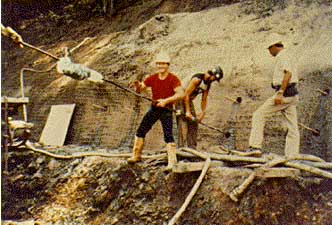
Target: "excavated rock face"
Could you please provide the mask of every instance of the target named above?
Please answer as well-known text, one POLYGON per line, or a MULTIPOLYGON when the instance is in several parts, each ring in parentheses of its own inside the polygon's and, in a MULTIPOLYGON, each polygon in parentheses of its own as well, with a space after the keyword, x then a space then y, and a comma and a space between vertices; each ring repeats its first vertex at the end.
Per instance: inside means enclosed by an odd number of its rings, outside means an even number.
MULTIPOLYGON (((146 76, 154 72, 153 58, 162 49, 167 49, 172 57, 171 71, 183 79, 198 72, 204 72, 216 65, 220 65, 226 74, 219 85, 214 83, 210 91, 207 112, 203 122, 221 129, 231 129, 233 136, 227 141, 221 133, 204 127, 199 128, 198 146, 200 149, 219 144, 227 144, 230 148, 244 149, 248 148, 248 138, 251 126, 252 112, 272 94, 270 75, 274 64, 263 43, 272 32, 271 27, 282 33, 293 53, 293 58, 297 59, 303 71, 302 76, 326 69, 329 63, 325 55, 329 54, 331 48, 329 30, 331 16, 324 5, 308 8, 308 16, 301 13, 303 8, 293 5, 264 19, 242 14, 240 4, 194 13, 172 14, 163 14, 151 17, 148 21, 128 31, 110 33, 117 22, 99 21, 92 26, 88 23, 82 23, 78 26, 70 25, 72 30, 68 33, 68 26, 59 26, 66 30, 66 35, 56 34, 46 38, 26 34, 32 33, 40 35, 38 22, 24 29, 27 38, 48 41, 52 38, 61 41, 53 46, 45 45, 45 49, 56 55, 62 55, 61 47, 67 46, 71 49, 81 42, 77 40, 92 34, 94 35, 71 55, 73 62, 83 64, 101 73, 108 79, 116 79, 124 86, 137 79, 141 80, 146 76), (226 96, 244 98, 241 104, 235 111, 231 102, 224 100, 226 96), (284 21, 288 21, 289 29, 277 21, 284 21), (99 33, 90 29, 104 29, 99 33), (76 31, 80 27, 80 32, 76 31)), ((28 105, 28 121, 34 123, 33 140, 38 141, 51 105, 62 104, 77 104, 65 144, 88 144, 109 147, 130 147, 133 136, 144 113, 149 108, 149 103, 112 86, 91 84, 84 81, 76 81, 51 71, 45 74, 25 73, 25 85, 29 91, 26 95, 31 99, 28 105), (124 122, 114 130, 114 124, 119 120, 124 122), (104 111, 97 106, 106 107, 104 111)), ((53 62, 50 58, 25 47, 4 56, 2 81, 4 95, 13 96, 18 92, 19 86, 18 71, 29 62, 34 68, 49 69, 53 62), (14 78, 16 79, 6 79, 8 73, 14 78), (16 62, 13 67, 12 61, 16 62)), ((283 154, 282 148, 287 130, 283 124, 281 115, 269 118, 266 127, 265 144, 267 151, 283 154)), ((148 135, 145 149, 159 149, 164 146, 161 127, 157 124, 148 135)), ((301 110, 311 111, 316 109, 316 97, 310 107, 305 107, 312 95, 305 96, 308 89, 304 88, 301 92, 302 97, 299 110, 300 119, 306 118, 301 114, 301 110)), ((132 11, 130 10, 123 19, 132 19, 132 11)), ((309 126, 314 122, 311 115, 305 124, 309 126)), ((200 98, 196 98, 195 103, 199 112, 200 98)), ((301 129, 302 141, 306 131, 301 129)), ((313 85, 319 86, 320 81, 316 80, 313 85)), ((57 29, 52 24, 45 27, 57 29)), ((156 2, 155 9, 160 6, 156 2)), ((186 0, 185 4, 191 5, 186 0)))
MULTIPOLYGON (((33 218, 43 224, 161 224, 170 220, 181 206, 199 176, 199 172, 179 174, 166 173, 162 170, 167 164, 166 160, 162 160, 151 162, 146 161, 135 165, 128 165, 125 160, 116 158, 88 157, 83 159, 61 160, 23 150, 13 149, 9 166, 9 174, 2 176, 2 220, 27 220, 33 218)), ((332 184, 330 180, 312 179, 295 180, 288 178, 277 178, 262 180, 258 178, 239 198, 239 202, 232 201, 229 196, 230 192, 247 178, 251 172, 234 168, 227 171, 220 166, 209 170, 198 191, 179 221, 180 224, 297 224, 328 224, 332 219, 330 211, 332 203, 332 184)), ((72 154, 93 149, 72 146, 65 148, 52 149, 52 153, 63 154, 72 154)))
MULTIPOLYGON (((326 148, 326 157, 327 161, 332 161, 332 154, 330 150, 331 148, 332 150, 332 113, 328 113, 328 112, 332 112, 332 101, 331 94, 330 94, 328 99, 325 104, 325 107, 324 107, 327 113, 325 115, 325 122, 322 128, 321 133, 324 144, 325 142, 326 148)), ((331 88, 332 83, 329 84, 331 84, 330 86, 331 88)))
POLYGON ((147 22, 143 24, 143 25, 139 27, 139 34, 140 32, 139 38, 143 39, 148 42, 151 41, 152 41, 161 36, 167 36, 169 31, 167 30, 169 29, 170 17, 166 15, 159 15, 154 17, 147 22))
POLYGON ((326 70, 328 71, 317 72, 306 74, 300 82, 300 103, 298 109, 299 116, 298 117, 300 122, 313 129, 319 131, 319 135, 309 130, 305 129, 300 126, 299 127, 303 135, 301 143, 301 152, 317 155, 329 161, 331 160, 331 154, 329 150, 331 147, 331 106, 332 102, 330 90, 332 82, 331 75, 331 70, 326 70), (322 94, 319 90, 326 91, 327 95, 322 94))
POLYGON ((328 73, 323 73, 323 76, 326 82, 326 87, 329 87, 324 89, 324 91, 328 93, 325 100, 324 98, 322 101, 322 108, 319 112, 318 117, 322 117, 321 126, 321 131, 320 131, 322 138, 322 140, 325 146, 326 152, 324 152, 326 155, 326 160, 328 161, 332 161, 332 152, 330 151, 332 148, 332 96, 331 91, 332 83, 332 79, 331 72, 326 72, 328 73))

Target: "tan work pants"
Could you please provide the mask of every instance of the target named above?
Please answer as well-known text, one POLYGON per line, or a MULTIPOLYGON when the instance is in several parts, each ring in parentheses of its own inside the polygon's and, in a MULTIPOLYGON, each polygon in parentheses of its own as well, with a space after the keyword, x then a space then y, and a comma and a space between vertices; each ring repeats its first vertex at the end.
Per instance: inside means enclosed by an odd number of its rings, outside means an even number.
POLYGON ((284 116, 285 120, 288 130, 286 138, 285 151, 285 155, 287 156, 299 154, 300 142, 300 138, 298 126, 296 106, 299 101, 299 96, 289 97, 283 97, 284 104, 276 105, 275 106, 274 102, 275 95, 266 100, 266 102, 256 110, 253 114, 252 121, 252 125, 251 132, 249 140, 249 146, 257 148, 262 148, 262 146, 264 135, 264 128, 267 117, 275 113, 280 111, 284 116))

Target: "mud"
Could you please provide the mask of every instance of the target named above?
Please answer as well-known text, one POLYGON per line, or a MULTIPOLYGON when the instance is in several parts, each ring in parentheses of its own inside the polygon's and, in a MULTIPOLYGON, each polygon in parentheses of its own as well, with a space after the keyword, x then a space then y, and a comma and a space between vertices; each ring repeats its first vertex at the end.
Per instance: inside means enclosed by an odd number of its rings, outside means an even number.
MULTIPOLYGON (((170 220, 183 203, 199 175, 199 172, 180 174, 171 174, 163 171, 167 161, 161 161, 157 164, 140 163, 133 166, 120 159, 110 159, 98 157, 62 161, 20 149, 12 149, 9 167, 9 173, 2 176, 2 219, 20 221, 33 219, 43 224, 163 224, 170 220)), ((243 179, 247 177, 235 176, 221 176, 221 169, 215 168, 209 170, 198 192, 179 221, 180 224, 296 224, 328 224, 332 219, 331 215, 332 199, 332 184, 330 180, 314 178, 306 178, 297 180, 285 178, 261 180, 257 179, 241 197, 239 202, 233 202, 227 194, 236 186, 236 179, 243 179)), ((83 151, 83 147, 72 146, 66 149, 53 149, 52 153, 71 154, 76 151, 83 151)))

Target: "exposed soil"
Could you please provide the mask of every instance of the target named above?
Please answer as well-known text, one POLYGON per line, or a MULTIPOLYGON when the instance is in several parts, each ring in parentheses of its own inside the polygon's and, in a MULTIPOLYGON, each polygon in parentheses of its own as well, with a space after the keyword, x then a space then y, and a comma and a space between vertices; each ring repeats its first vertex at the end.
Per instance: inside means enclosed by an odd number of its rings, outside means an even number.
MULTIPOLYGON (((90 37, 71 57, 76 62, 84 64, 100 72, 108 79, 115 79, 125 85, 136 79, 140 79, 154 70, 152 63, 155 54, 164 48, 168 49, 172 58, 172 70, 182 78, 197 72, 203 72, 217 64, 222 66, 225 76, 220 85, 214 85, 209 96, 207 114, 203 122, 231 132, 231 138, 226 139, 220 134, 203 127, 199 131, 199 150, 208 150, 213 146, 222 144, 232 148, 243 149, 247 148, 252 113, 273 92, 270 88, 270 74, 274 64, 266 51, 265 40, 273 31, 283 34, 293 58, 297 61, 301 77, 300 83, 301 101, 298 108, 299 121, 321 132, 319 136, 313 136, 311 132, 301 128, 301 152, 319 156, 328 161, 332 160, 332 123, 331 119, 332 93, 322 96, 316 89, 328 90, 332 88, 332 39, 332 10, 331 1, 276 1, 220 1, 214 0, 143 1, 118 9, 116 13, 104 15, 98 11, 85 11, 81 14, 64 12, 62 3, 51 7, 51 11, 38 9, 34 14, 17 15, 13 21, 3 20, 4 25, 11 25, 21 34, 25 41, 61 57, 63 47, 73 48, 85 38, 90 37), (226 95, 234 98, 241 96, 243 101, 237 108, 225 99, 226 95)), ((140 163, 134 166, 128 165, 124 159, 96 157, 68 160, 59 160, 23 149, 11 148, 9 156, 9 172, 2 175, 2 220, 25 221, 39 221, 43 224, 165 224, 176 213, 199 176, 199 172, 176 174, 164 172, 165 160, 140 163)), ((306 224, 329 225, 332 220, 332 180, 305 175, 301 178, 295 179, 288 178, 256 179, 236 203, 229 198, 229 193, 249 175, 244 173, 226 175, 218 168, 211 168, 198 192, 180 220, 178 224, 293 224, 306 224)), ((25 74, 26 94, 31 100, 28 106, 29 120, 35 124, 31 141, 38 141, 51 105, 76 102, 76 109, 66 140, 66 146, 55 148, 44 146, 45 150, 61 154, 73 154, 84 151, 97 151, 113 153, 130 152, 134 132, 149 104, 106 84, 96 85, 71 79, 53 71, 44 74, 31 73, 25 74), (105 111, 93 109, 93 104, 106 107, 105 111)), ((2 60, 1 89, 2 95, 19 96, 19 82, 18 75, 21 68, 28 67, 42 70, 49 69, 55 61, 30 49, 20 49, 3 37, 2 42, 2 60)), ((264 153, 272 152, 282 155, 286 130, 279 114, 267 121, 264 153)), ((163 146, 160 127, 156 126, 146 139, 144 154, 161 153, 163 146)))
MULTIPOLYGON (((3 192, 2 217, 7 220, 28 220, 32 218, 43 223, 58 224, 163 224, 171 218, 180 207, 199 175, 199 172, 180 174, 175 174, 163 172, 166 160, 156 165, 141 163, 134 166, 128 165, 124 160, 93 157, 64 161, 59 160, 22 150, 11 152, 11 158, 8 175, 2 176, 3 192)), ((236 184, 238 180, 244 180, 243 174, 226 176, 220 176, 222 171, 218 168, 211 168, 199 191, 180 220, 179 224, 311 224, 327 224, 331 221, 332 193, 332 181, 316 178, 295 180, 288 178, 257 180, 248 189, 237 203, 232 201, 227 194, 236 184)), ((51 152, 66 153, 84 149, 72 146, 64 150, 54 150, 51 152)))

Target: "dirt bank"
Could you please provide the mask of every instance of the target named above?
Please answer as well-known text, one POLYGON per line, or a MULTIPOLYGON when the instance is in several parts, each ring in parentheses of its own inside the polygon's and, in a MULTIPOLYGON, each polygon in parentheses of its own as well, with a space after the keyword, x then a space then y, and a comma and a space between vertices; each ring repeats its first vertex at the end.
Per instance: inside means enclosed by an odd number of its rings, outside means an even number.
MULTIPOLYGON (((163 224, 171 218, 180 207, 199 175, 199 172, 180 174, 173 174, 162 172, 167 161, 162 161, 157 164, 142 163, 130 167, 124 160, 95 157, 65 161, 56 160, 42 155, 20 150, 11 153, 10 171, 7 176, 2 176, 3 190, 4 195, 2 209, 3 219, 27 220, 33 218, 41 223, 60 224, 163 224)), ((295 180, 289 178, 269 179, 263 180, 257 179, 241 197, 239 202, 233 202, 227 194, 237 184, 237 180, 244 180, 246 175, 239 173, 238 177, 233 174, 226 176, 221 169, 212 167, 197 194, 181 218, 179 224, 307 224, 327 224, 331 221, 332 185, 331 181, 315 178, 295 180)), ((65 150, 52 150, 62 154, 85 149, 72 147, 65 150)))

